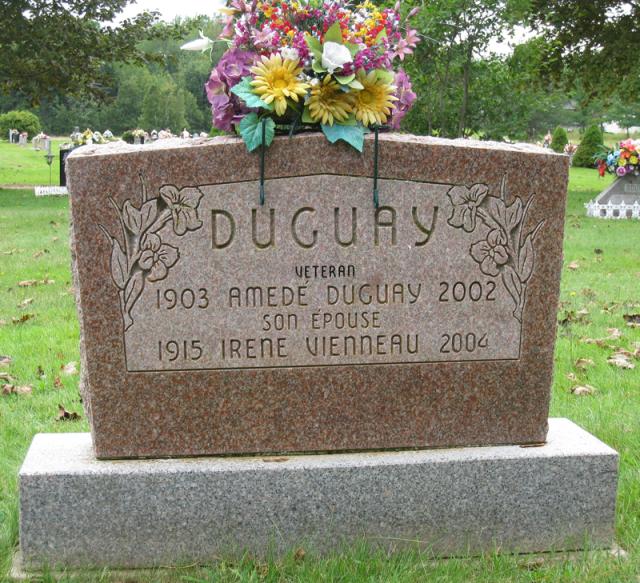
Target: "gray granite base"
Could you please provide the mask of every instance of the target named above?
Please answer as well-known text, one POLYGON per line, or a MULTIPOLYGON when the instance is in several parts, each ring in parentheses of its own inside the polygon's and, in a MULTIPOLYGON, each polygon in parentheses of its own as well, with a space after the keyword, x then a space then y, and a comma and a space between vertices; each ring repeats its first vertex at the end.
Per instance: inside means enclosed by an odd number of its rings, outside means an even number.
POLYGON ((415 544, 441 556, 493 551, 520 552, 606 548, 613 544, 618 453, 566 419, 551 419, 547 445, 536 447, 513 446, 276 457, 253 457, 104 461, 94 458, 89 434, 37 434, 20 471, 20 541, 25 569, 94 567, 135 568, 211 562, 218 558, 247 551, 258 556, 304 546, 307 551, 322 552, 361 540, 392 549, 415 544))

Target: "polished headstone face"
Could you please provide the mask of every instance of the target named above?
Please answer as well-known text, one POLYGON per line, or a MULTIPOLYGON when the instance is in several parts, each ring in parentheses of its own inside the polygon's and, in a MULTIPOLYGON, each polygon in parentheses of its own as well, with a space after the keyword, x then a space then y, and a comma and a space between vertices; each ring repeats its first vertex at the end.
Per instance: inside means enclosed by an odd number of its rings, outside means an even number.
POLYGON ((189 146, 169 140, 142 147, 115 145, 80 149, 68 162, 72 201, 74 261, 82 335, 83 391, 98 457, 123 457, 265 452, 345 450, 540 442, 545 440, 552 369, 568 159, 535 148, 387 135, 380 136, 380 206, 373 206, 372 141, 367 141, 364 155, 327 143, 320 134, 277 139, 266 155, 266 202, 259 205, 259 156, 247 154, 236 139, 194 140, 189 146))

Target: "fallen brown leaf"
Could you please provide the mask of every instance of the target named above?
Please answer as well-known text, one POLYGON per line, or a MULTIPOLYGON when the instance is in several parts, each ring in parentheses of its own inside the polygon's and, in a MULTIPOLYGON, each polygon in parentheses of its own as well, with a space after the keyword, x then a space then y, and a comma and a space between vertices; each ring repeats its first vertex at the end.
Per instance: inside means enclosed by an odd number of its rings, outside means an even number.
POLYGON ((595 388, 589 385, 580 385, 572 388, 571 393, 577 396, 582 396, 591 395, 596 392, 595 388))
POLYGON ((574 271, 578 269, 579 269, 580 265, 578 261, 571 261, 567 266, 568 269, 574 271))
POLYGON ((640 325, 640 313, 635 313, 633 314, 625 314, 624 313, 623 318, 627 324, 628 325, 632 324, 636 324, 640 325))
POLYGON ((0 367, 8 367, 11 363, 13 359, 9 356, 5 355, 0 355, 0 367))
POLYGON ((18 318, 12 317, 12 321, 13 325, 22 324, 34 318, 35 316, 34 314, 30 313, 26 313, 24 314, 18 318))
POLYGON ((34 258, 38 258, 43 256, 44 254, 49 253, 49 250, 47 249, 43 249, 34 253, 33 256, 34 258))
POLYGON ((36 280, 25 280, 18 282, 17 286, 18 285, 20 287, 29 287, 37 285, 37 284, 36 280))
POLYGON ((6 384, 3 386, 2 393, 3 395, 7 395, 16 394, 16 395, 29 394, 32 392, 32 387, 28 386, 18 386, 11 384, 6 384))
POLYGON ((294 556, 294 560, 297 561, 301 561, 304 559, 306 555, 306 551, 302 548, 300 547, 295 551, 294 556))
POLYGON ((594 365, 594 363, 592 359, 586 358, 578 358, 575 363, 575 367, 579 369, 584 370, 590 366, 594 365))
POLYGON ((607 361, 611 365, 624 369, 634 369, 636 365, 632 363, 627 355, 621 352, 619 352, 612 355, 607 361))
POLYGON ((0 381, 4 381, 6 383, 10 384, 14 383, 14 379, 13 378, 9 373, 5 372, 0 372, 0 381))
POLYGON ((55 377, 53 382, 53 386, 58 389, 63 387, 63 384, 60 378, 61 377, 55 377))
POLYGON ((58 414, 56 418, 57 421, 73 421, 81 419, 81 416, 76 412, 70 412, 65 409, 63 405, 58 405, 58 414))
POLYGON ((607 339, 619 339, 622 335, 621 331, 617 328, 607 328, 607 332, 609 335, 607 339))
POLYGON ((572 372, 571 372, 566 375, 567 379, 573 382, 575 382, 578 380, 576 375, 572 372))
POLYGON ((23 309, 25 308, 33 302, 33 298, 27 298, 25 299, 19 303, 17 307, 23 309))
POLYGON ((4 320, 0 319, 0 326, 5 326, 7 324, 6 320, 4 320))
POLYGON ((47 277, 44 278, 44 279, 39 282, 40 283, 44 285, 50 285, 55 284, 55 280, 50 279, 47 277))
POLYGON ((518 563, 519 568, 524 569, 531 571, 537 570, 541 568, 545 565, 545 559, 542 557, 534 557, 518 563))
POLYGON ((62 374, 67 375, 74 375, 78 373, 77 367, 77 363, 73 361, 65 365, 62 365, 61 368, 62 374))
POLYGON ((580 340, 582 343, 589 344, 594 344, 600 347, 606 347, 607 345, 606 341, 603 339, 583 338, 580 340))

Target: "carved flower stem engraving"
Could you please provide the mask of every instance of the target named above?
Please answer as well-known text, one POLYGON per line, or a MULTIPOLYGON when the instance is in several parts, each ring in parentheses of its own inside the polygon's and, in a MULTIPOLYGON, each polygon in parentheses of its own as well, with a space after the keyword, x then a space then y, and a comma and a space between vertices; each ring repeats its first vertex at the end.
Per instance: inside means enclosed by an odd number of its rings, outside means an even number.
POLYGON ((120 303, 123 320, 124 330, 128 330, 133 324, 131 313, 147 282, 153 283, 165 279, 171 268, 179 261, 180 255, 178 248, 162 241, 162 231, 165 226, 171 225, 173 232, 180 237, 191 231, 195 231, 202 227, 202 221, 199 219, 197 209, 203 194, 197 187, 187 187, 180 189, 171 185, 162 186, 159 190, 159 197, 148 199, 145 178, 140 174, 142 204, 138 208, 129 200, 125 201, 121 209, 112 197, 108 199, 116 211, 121 229, 121 239, 112 236, 103 225, 98 225, 107 238, 111 246, 111 276, 119 292, 120 303))
POLYGON ((485 225, 488 231, 484 238, 473 243, 470 248, 470 255, 478 263, 481 272, 491 277, 500 276, 515 305, 513 316, 521 322, 526 296, 527 284, 533 271, 535 256, 533 243, 545 221, 540 221, 534 229, 524 236, 523 231, 527 214, 534 199, 533 194, 524 205, 521 198, 517 196, 509 205, 505 174, 502 180, 500 196, 488 196, 488 186, 484 184, 477 184, 470 187, 456 186, 450 189, 448 193, 452 206, 448 224, 456 228, 461 228, 468 233, 476 232, 479 224, 485 225))

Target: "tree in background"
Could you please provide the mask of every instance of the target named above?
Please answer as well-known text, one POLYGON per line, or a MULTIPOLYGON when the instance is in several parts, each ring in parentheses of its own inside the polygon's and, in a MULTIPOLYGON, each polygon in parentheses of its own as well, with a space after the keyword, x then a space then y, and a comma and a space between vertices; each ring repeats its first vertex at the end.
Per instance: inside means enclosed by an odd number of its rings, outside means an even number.
POLYGON ((603 149, 603 135, 600 127, 596 125, 592 125, 587 129, 573 158, 572 166, 593 168, 595 163, 594 157, 603 149))
POLYGON ((11 111, 4 114, 0 115, 0 135, 4 139, 8 137, 8 132, 12 129, 16 129, 20 132, 26 132, 32 137, 39 133, 41 128, 39 118, 29 111, 11 111))
POLYGON ((554 130, 552 137, 552 141, 550 146, 552 150, 558 153, 563 153, 565 147, 568 143, 568 135, 566 131, 563 127, 559 126, 554 130))
POLYGON ((160 35, 177 34, 181 31, 168 27, 156 27, 157 13, 143 12, 132 19, 126 19, 116 26, 112 22, 132 0, 74 0, 70 3, 56 0, 13 0, 3 4, 0 36, 0 91, 18 93, 36 105, 45 97, 54 95, 103 97, 110 82, 109 70, 103 65, 114 62, 141 64, 161 59, 160 55, 146 52, 139 46, 140 40, 160 35))
POLYGON ((570 86, 579 80, 583 85, 589 97, 610 95, 619 90, 626 96, 637 95, 640 88, 640 63, 630 55, 633 48, 640 45, 640 2, 625 0, 531 0, 529 21, 540 33, 546 44, 546 70, 558 80, 564 79, 570 86))

